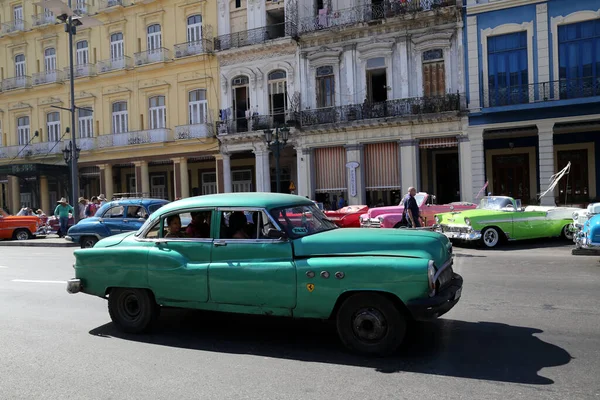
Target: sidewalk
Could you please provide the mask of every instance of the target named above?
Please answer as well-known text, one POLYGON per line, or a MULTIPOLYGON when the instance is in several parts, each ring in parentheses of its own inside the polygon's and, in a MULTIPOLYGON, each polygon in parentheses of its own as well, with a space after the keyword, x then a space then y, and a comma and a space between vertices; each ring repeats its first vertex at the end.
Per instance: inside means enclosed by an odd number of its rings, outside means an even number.
POLYGON ((48 235, 50 236, 26 240, 18 241, 20 240, 0 240, 0 246, 9 246, 32 247, 79 247, 79 244, 74 244, 65 240, 64 238, 60 238, 56 235, 48 235))

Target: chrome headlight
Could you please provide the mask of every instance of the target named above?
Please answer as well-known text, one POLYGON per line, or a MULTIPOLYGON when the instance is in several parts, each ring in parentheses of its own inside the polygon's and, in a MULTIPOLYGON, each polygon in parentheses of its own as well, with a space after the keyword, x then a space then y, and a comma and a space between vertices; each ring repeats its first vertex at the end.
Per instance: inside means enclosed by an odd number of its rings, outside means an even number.
POLYGON ((469 218, 464 218, 464 221, 467 226, 470 226, 471 224, 471 222, 469 218))
POLYGON ((429 291, 429 295, 430 297, 435 295, 435 273, 436 275, 435 263, 433 260, 429 260, 428 267, 428 272, 427 270, 428 275, 429 291))
POLYGON ((383 220, 384 218, 380 216, 381 217, 378 217, 379 222, 383 222, 383 220))
POLYGON ((441 220, 440 220, 439 216, 435 215, 434 217, 436 224, 439 224, 441 220))

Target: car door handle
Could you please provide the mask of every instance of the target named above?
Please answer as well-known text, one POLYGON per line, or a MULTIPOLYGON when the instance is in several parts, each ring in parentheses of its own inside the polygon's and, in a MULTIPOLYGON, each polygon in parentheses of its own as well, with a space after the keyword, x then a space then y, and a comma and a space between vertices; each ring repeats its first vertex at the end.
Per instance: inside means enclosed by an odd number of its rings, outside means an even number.
POLYGON ((214 241, 214 246, 217 247, 223 246, 227 246, 227 243, 224 241, 214 241))

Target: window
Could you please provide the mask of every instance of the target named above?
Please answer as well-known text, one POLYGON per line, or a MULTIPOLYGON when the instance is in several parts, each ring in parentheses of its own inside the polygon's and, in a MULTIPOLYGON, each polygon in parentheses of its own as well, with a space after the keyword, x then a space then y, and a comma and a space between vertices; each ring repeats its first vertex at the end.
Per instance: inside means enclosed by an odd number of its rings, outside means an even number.
POLYGON ((44 52, 44 64, 45 72, 52 72, 56 70, 56 52, 54 48, 47 48, 44 52))
POLYGON ((117 102, 112 104, 112 116, 113 134, 116 134, 128 132, 128 119, 127 102, 117 102))
POLYGON ((529 99, 528 64, 527 53, 527 32, 524 31, 515 33, 491 37, 488 38, 488 74, 489 106, 497 106, 528 103, 529 99))
POLYGON ((238 170, 236 171, 232 171, 232 190, 234 193, 239 192, 251 192, 252 188, 253 178, 251 170, 238 170))
POLYGON ((241 6, 241 0, 235 0, 235 8, 240 8, 241 6))
POLYGON ((194 91, 189 92, 189 101, 188 105, 189 113, 189 124, 203 124, 207 123, 207 111, 208 113, 207 105, 206 90, 203 89, 193 90, 194 91))
POLYGON ((147 48, 149 51, 161 49, 162 45, 161 27, 159 24, 155 24, 147 27, 147 48))
POLYGON ((60 117, 59 112, 52 112, 47 114, 47 120, 48 142, 58 142, 61 136, 60 131, 61 130, 60 123, 60 117))
POLYGON ((216 194, 217 192, 217 180, 216 173, 212 172, 205 172, 201 174, 202 178, 202 195, 216 194))
POLYGON ((246 240, 267 239, 267 233, 269 229, 277 229, 264 211, 252 210, 232 210, 230 211, 222 211, 220 216, 221 220, 219 236, 221 239, 246 240))
POLYGON ((443 50, 439 49, 426 51, 422 54, 423 81, 423 93, 424 97, 442 96, 446 93, 445 82, 445 68, 443 56, 443 50))
POLYGON ((196 42, 201 41, 202 37, 202 19, 201 15, 196 15, 188 17, 187 22, 187 42, 196 42))
POLYGON ((86 109, 78 109, 79 129, 79 138, 89 138, 93 137, 93 111, 86 109))
POLYGON ((600 95, 600 19, 559 26, 558 30, 559 58, 560 98, 571 98, 593 96, 600 95))
POLYGON ((561 180, 558 185, 559 191, 559 199, 564 202, 566 193, 566 201, 570 203, 579 202, 584 202, 589 201, 589 176, 588 149, 576 149, 572 150, 557 150, 557 171, 562 170, 571 161, 571 168, 567 179, 561 180))
POLYGON ((188 212, 168 215, 163 220, 163 237, 171 239, 211 239, 211 225, 212 211, 204 209, 188 212))
POLYGON ((367 94, 367 98, 370 103, 379 103, 387 101, 387 78, 385 58, 383 57, 378 57, 367 60, 366 67, 367 94))
POLYGON ((165 96, 156 96, 149 99, 150 126, 150 129, 161 129, 166 127, 166 115, 165 96))
POLYGON ((76 11, 79 13, 86 13, 87 11, 87 5, 85 1, 86 0, 77 0, 76 3, 75 11, 76 11))
POLYGON ((316 73, 316 84, 317 104, 317 108, 330 107, 334 106, 335 102, 334 97, 335 90, 334 83, 334 75, 332 66, 325 66, 317 68, 316 73))
POLYGON ((115 33, 110 35, 110 52, 111 60, 121 60, 124 56, 124 48, 123 33, 115 33))
POLYGON ((17 126, 19 145, 25 145, 29 142, 30 138, 30 121, 29 116, 26 116, 17 118, 17 126))
POLYGON ((76 47, 76 64, 79 65, 84 65, 89 63, 88 41, 85 40, 77 42, 76 47))
POLYGON ((305 205, 275 209, 269 211, 271 215, 279 224, 286 231, 287 235, 293 239, 337 228, 337 226, 326 217, 316 204, 305 205))
POLYGON ((285 111, 287 108, 287 89, 286 72, 282 70, 276 70, 268 74, 269 113, 273 116, 273 121, 277 123, 285 123, 285 111))
POLYGON ((23 77, 26 75, 26 71, 25 56, 22 54, 20 54, 15 56, 15 76, 18 77, 23 77))
POLYGON ((116 207, 112 207, 105 212, 102 217, 105 218, 122 218, 124 215, 124 207, 122 206, 114 206, 116 207))
POLYGON ((20 30, 24 30, 23 9, 24 8, 20 5, 13 7, 13 16, 14 20, 13 20, 15 28, 20 30))

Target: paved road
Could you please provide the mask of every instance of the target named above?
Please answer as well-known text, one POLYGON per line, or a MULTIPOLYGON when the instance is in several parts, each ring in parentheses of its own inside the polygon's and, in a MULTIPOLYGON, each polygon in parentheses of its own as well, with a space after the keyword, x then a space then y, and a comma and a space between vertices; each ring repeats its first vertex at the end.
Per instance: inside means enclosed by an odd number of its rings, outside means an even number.
POLYGON ((171 310, 163 314, 156 332, 139 336, 122 334, 113 329, 103 300, 83 295, 67 295, 63 281, 73 276, 71 248, 1 248, 0 255, 0 399, 406 399, 429 398, 452 399, 600 399, 600 265, 598 257, 571 257, 570 248, 557 241, 547 244, 538 242, 515 245, 492 251, 469 248, 456 249, 455 269, 465 277, 463 296, 457 307, 437 322, 418 325, 399 354, 389 359, 370 359, 349 355, 340 348, 332 325, 321 323, 303 324, 276 319, 223 316, 208 313, 171 310))

